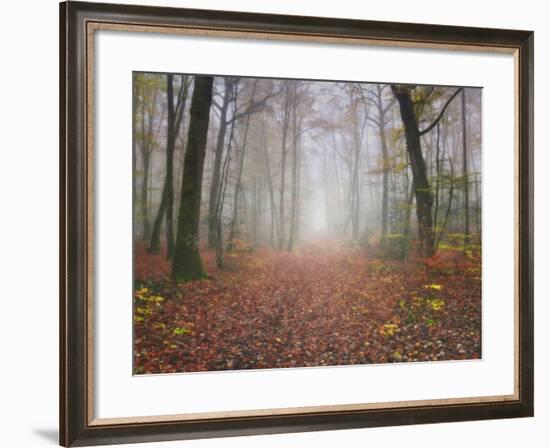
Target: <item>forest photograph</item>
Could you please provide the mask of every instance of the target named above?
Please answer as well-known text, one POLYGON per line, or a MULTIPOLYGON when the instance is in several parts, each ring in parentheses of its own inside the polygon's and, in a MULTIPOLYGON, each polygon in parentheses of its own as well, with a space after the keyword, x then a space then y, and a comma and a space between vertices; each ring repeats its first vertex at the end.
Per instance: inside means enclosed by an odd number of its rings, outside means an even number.
POLYGON ((134 72, 132 77, 133 235, 133 374, 147 374, 471 360, 482 358, 482 88, 474 87, 286 79, 170 73, 134 72))

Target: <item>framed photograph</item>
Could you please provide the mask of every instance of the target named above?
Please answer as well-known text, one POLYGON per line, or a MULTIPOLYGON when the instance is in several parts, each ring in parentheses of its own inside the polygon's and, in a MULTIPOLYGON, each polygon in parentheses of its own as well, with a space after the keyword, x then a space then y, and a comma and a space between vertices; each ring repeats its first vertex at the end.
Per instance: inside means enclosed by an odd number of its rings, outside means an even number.
POLYGON ((60 203, 60 442, 63 447, 533 416, 533 32, 77 2, 60 4, 60 203))

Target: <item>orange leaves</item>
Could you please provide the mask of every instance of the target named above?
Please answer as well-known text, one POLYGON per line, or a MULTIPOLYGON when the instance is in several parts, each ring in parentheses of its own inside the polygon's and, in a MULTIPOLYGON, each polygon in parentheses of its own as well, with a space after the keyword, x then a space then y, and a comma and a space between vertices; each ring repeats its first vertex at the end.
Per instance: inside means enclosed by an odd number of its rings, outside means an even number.
POLYGON ((479 358, 481 353, 481 286, 479 278, 479 257, 461 257, 456 263, 455 256, 429 259, 422 263, 369 259, 361 247, 329 242, 298 247, 295 252, 260 249, 250 252, 245 249, 236 257, 228 259, 228 269, 216 270, 213 252, 203 251, 203 260, 211 278, 177 285, 167 280, 168 264, 143 250, 136 250, 135 337, 135 373, 180 372, 361 364, 479 358), (454 275, 442 273, 450 262, 454 275))

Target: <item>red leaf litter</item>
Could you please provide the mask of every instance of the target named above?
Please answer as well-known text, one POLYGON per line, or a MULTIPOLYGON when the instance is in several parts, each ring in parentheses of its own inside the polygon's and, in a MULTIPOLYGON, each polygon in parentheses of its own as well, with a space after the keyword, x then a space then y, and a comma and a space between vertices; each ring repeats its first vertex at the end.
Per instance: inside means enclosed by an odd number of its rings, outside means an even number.
POLYGON ((304 245, 291 252, 266 249, 236 251, 226 254, 226 267, 222 270, 215 269, 215 253, 205 250, 201 251, 207 278, 177 285, 169 279, 170 264, 165 255, 149 255, 142 244, 136 244, 134 315, 134 374, 347 365, 400 362, 477 359, 481 358, 481 255, 451 251, 426 259, 413 259, 405 262, 370 258, 365 250, 338 242, 304 245))

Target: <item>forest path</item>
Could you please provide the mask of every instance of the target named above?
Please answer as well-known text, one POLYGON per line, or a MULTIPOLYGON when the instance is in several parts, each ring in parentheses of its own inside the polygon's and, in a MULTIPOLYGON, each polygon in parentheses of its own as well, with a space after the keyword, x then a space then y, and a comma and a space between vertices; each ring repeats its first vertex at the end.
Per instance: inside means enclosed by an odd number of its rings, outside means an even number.
POLYGON ((176 285, 168 280, 169 265, 162 256, 152 256, 137 247, 136 284, 136 330, 136 372, 163 372, 377 363, 416 360, 476 358, 480 356, 480 281, 474 276, 435 275, 422 264, 370 259, 358 248, 336 242, 303 244, 293 252, 261 249, 255 252, 228 254, 226 270, 216 270, 213 252, 204 252, 203 257, 210 279, 176 285))

